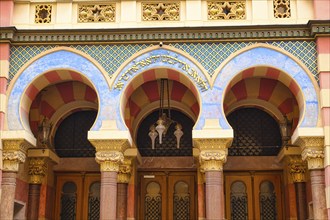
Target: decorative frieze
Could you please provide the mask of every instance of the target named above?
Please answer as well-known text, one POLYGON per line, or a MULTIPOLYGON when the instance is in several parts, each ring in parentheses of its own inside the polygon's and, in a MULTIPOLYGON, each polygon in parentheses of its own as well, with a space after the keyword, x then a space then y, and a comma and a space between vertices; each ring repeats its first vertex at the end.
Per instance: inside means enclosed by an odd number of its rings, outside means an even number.
POLYGON ((246 15, 246 5, 245 1, 211 1, 207 3, 208 9, 208 19, 211 20, 220 20, 239 19, 245 19, 246 15))
POLYGON ((29 183, 34 184, 41 184, 44 176, 46 175, 48 166, 47 165, 47 159, 45 158, 29 158, 29 172, 28 170, 29 176, 29 183))
POLYGON ((306 162, 302 160, 300 156, 292 156, 289 161, 288 167, 289 165, 289 171, 292 177, 294 183, 295 182, 306 182, 306 177, 305 173, 307 168, 306 166, 306 162))
POLYGON ((84 23, 85 22, 114 22, 115 20, 116 11, 115 4, 109 4, 105 5, 79 5, 78 14, 78 22, 84 23))
POLYGON ((273 1, 274 7, 274 17, 277 18, 290 18, 291 16, 290 0, 275 0, 273 1))
POLYGON ((51 23, 52 7, 52 5, 36 5, 35 8, 35 23, 51 23))
POLYGON ((180 19, 180 3, 178 2, 171 2, 167 3, 142 3, 142 20, 145 21, 179 21, 180 19))

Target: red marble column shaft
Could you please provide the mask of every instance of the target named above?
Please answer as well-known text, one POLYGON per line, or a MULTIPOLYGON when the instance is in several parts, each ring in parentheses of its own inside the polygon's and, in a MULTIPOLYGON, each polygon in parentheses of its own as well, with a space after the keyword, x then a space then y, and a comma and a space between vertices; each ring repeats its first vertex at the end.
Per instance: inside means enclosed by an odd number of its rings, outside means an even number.
POLYGON ((100 219, 103 220, 116 220, 116 215, 117 209, 116 211, 117 195, 117 172, 113 171, 108 172, 102 171, 101 174, 101 187, 100 194, 101 192, 100 199, 100 219))
POLYGON ((222 171, 206 171, 205 174, 205 184, 206 190, 205 188, 206 194, 206 219, 209 220, 222 220, 225 218, 224 205, 224 200, 223 179, 223 175, 222 171))
POLYGON ((325 191, 325 180, 324 171, 322 170, 310 170, 311 183, 312 193, 313 208, 314 214, 314 219, 320 220, 327 219, 328 219, 327 214, 326 202, 325 191))
POLYGON ((308 218, 307 207, 306 189, 306 183, 304 182, 296 182, 295 185, 296 198, 297 212, 298 216, 298 220, 305 220, 308 218))
POLYGON ((41 184, 29 184, 28 204, 28 210, 27 219, 32 220, 38 220, 39 210, 40 192, 41 184))
POLYGON ((127 190, 128 184, 126 183, 118 183, 117 186, 117 220, 126 220, 127 218, 127 190))
POLYGON ((16 184, 16 176, 17 176, 16 172, 3 172, 2 175, 2 192, 1 196, 0 215, 0 219, 7 220, 11 220, 13 219, 14 207, 14 203, 16 184))

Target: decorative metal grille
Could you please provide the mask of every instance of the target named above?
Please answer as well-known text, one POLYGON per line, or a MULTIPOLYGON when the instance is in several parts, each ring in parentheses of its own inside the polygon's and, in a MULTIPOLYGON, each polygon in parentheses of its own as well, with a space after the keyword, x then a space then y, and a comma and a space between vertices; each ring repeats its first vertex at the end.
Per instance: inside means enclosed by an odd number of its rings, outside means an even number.
POLYGON ((188 192, 189 186, 184 182, 181 181, 175 184, 175 191, 173 197, 173 219, 176 220, 189 220, 190 218, 190 196, 188 192))
POLYGON ((291 16, 290 0, 275 0, 273 1, 274 5, 274 17, 277 18, 290 18, 291 16))
POLYGON ((76 203, 77 205, 76 185, 72 182, 68 182, 63 185, 61 199, 61 214, 60 212, 61 219, 66 220, 75 220, 76 218, 76 203))
POLYGON ((145 214, 144 219, 147 220, 162 220, 162 198, 160 192, 160 186, 159 184, 155 182, 152 182, 147 185, 147 193, 145 196, 145 214))
MULTIPOLYGON (((241 42, 225 43, 219 42, 221 43, 174 43, 169 45, 184 51, 196 59, 206 70, 211 77, 214 73, 214 70, 220 66, 222 62, 228 58, 233 53, 248 46, 254 45, 254 44, 259 42, 241 42)), ((111 76, 119 67, 121 65, 134 54, 148 47, 153 46, 152 44, 127 44, 123 45, 71 45, 70 47, 77 49, 88 54, 96 60, 105 70, 111 76)), ((294 56, 301 60, 312 73, 317 81, 318 79, 316 42, 312 41, 276 41, 274 42, 264 42, 264 43, 281 48, 290 53, 294 56)), ((43 52, 56 47, 56 45, 37 45, 32 46, 11 46, 10 53, 9 82, 23 65, 27 63, 30 59, 43 52)))
POLYGON ((178 21, 180 17, 180 3, 178 2, 174 2, 170 3, 142 3, 142 20, 145 21, 178 21))
POLYGON ((51 23, 51 17, 52 9, 52 5, 36 5, 35 8, 35 23, 51 23))
POLYGON ((89 190, 88 205, 88 220, 96 220, 100 219, 100 182, 96 182, 92 183, 89 190))
POLYGON ((69 116, 65 119, 63 121, 58 128, 55 135, 55 149, 58 156, 63 157, 95 157, 95 149, 90 143, 87 138, 87 134, 94 122, 97 114, 95 111, 82 111, 80 112, 76 112, 69 116))
POLYGON ((220 20, 239 19, 245 19, 245 10, 246 6, 245 5, 245 1, 211 1, 207 3, 208 9, 208 19, 211 20, 220 20))
POLYGON ((236 220, 247 220, 248 218, 248 200, 246 191, 246 187, 244 183, 240 181, 233 183, 231 187, 230 201, 231 211, 231 219, 236 220))
POLYGON ((137 144, 139 151, 142 156, 192 156, 192 128, 194 124, 192 120, 184 114, 180 112, 175 110, 171 110, 171 118, 176 121, 182 125, 182 130, 184 133, 180 141, 180 148, 177 150, 176 137, 174 136, 175 126, 174 124, 171 125, 167 132, 162 144, 159 144, 158 136, 155 141, 155 149, 152 149, 152 146, 150 138, 148 134, 150 126, 158 119, 159 115, 158 111, 156 111, 147 116, 141 123, 138 130, 137 139, 137 144))
POLYGON ((260 192, 259 196, 260 202, 260 219, 263 220, 275 220, 277 219, 276 202, 276 195, 274 191, 274 184, 268 181, 264 181, 266 182, 261 183, 260 188, 260 192))
POLYGON ((278 123, 269 115, 265 112, 261 110, 254 108, 246 108, 233 111, 227 118, 234 131, 234 137, 232 145, 229 149, 229 155, 234 156, 254 156, 259 155, 266 156, 277 155, 281 148, 282 143, 281 138, 280 129, 278 123))

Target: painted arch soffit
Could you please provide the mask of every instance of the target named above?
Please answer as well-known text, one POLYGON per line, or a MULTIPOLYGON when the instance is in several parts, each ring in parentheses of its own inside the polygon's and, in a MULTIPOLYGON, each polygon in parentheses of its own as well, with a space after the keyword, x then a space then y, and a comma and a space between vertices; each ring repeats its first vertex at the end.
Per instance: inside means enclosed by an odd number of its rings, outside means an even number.
MULTIPOLYGON (((252 67, 265 66, 275 68, 286 74, 293 81, 297 84, 302 95, 303 102, 302 117, 300 117, 299 127, 316 127, 318 123, 319 111, 319 107, 318 86, 316 81, 312 76, 308 69, 296 58, 292 55, 277 48, 264 44, 257 44, 239 51, 228 58, 215 72, 212 78, 212 90, 217 93, 218 98, 217 103, 223 103, 227 86, 229 85, 232 79, 243 71, 252 67)), ((223 110, 222 104, 219 119, 220 126, 225 129, 230 128, 223 110)))
MULTIPOLYGON (((28 104, 22 102, 24 96, 26 96, 26 90, 37 78, 50 71, 61 69, 66 69, 82 75, 89 80, 96 92, 99 100, 99 110, 97 118, 91 130, 99 130, 103 120, 108 120, 111 114, 107 110, 110 104, 109 99, 110 101, 109 79, 107 74, 101 66, 92 58, 88 55, 74 49, 66 47, 57 47, 47 51, 35 57, 22 67, 10 84, 8 91, 8 105, 7 122, 9 130, 30 130, 29 126, 28 113, 23 111, 22 108, 26 110, 30 106, 23 106, 28 104)), ((40 88, 40 91, 44 88, 40 88)))

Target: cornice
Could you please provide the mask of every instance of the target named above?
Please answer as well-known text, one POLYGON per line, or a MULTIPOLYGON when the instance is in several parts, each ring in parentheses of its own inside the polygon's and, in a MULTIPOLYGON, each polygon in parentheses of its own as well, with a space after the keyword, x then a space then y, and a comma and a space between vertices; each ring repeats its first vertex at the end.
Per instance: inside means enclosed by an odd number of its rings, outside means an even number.
POLYGON ((175 27, 153 28, 112 29, 75 29, 39 30, 20 30, 15 27, 5 27, 0 29, 0 42, 8 42, 12 44, 55 44, 59 45, 66 44, 77 44, 114 43, 156 43, 163 41, 168 43, 175 42, 202 42, 241 41, 258 41, 281 40, 312 40, 319 36, 330 36, 330 22, 327 20, 323 21, 313 20, 304 25, 266 25, 254 26, 198 27, 175 27))

